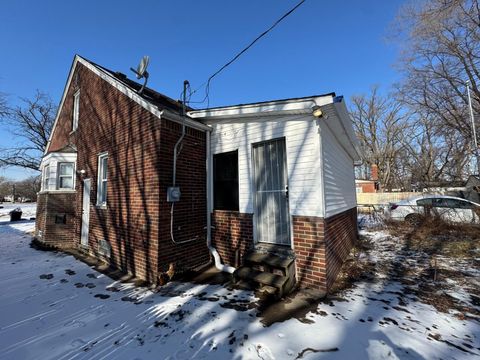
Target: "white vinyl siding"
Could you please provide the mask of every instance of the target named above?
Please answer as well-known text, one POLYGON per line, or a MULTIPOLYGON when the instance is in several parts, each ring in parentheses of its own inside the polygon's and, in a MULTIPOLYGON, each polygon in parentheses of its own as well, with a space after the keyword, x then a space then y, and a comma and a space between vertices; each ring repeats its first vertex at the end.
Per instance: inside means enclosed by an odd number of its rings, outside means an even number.
POLYGON ((74 95, 73 110, 72 129, 72 131, 74 131, 78 128, 79 114, 80 94, 80 90, 78 90, 74 95))
POLYGON ((343 212, 356 206, 356 195, 354 175, 354 161, 346 152, 327 125, 326 121, 330 122, 339 121, 330 114, 328 119, 320 121, 321 133, 321 141, 323 168, 324 196, 325 202, 325 219, 339 213, 343 212))
POLYGON ((254 213, 253 196, 252 144, 260 142, 285 137, 288 177, 290 214, 297 215, 322 216, 323 212, 323 204, 321 200, 320 158, 318 128, 314 119, 307 115, 291 115, 291 116, 274 119, 267 121, 263 117, 257 121, 251 120, 247 122, 243 120, 220 123, 214 123, 211 138, 211 148, 212 154, 238 150, 239 200, 239 212, 254 213))
POLYGON ((98 169, 97 192, 97 206, 106 206, 107 201, 107 197, 108 165, 108 153, 103 153, 98 156, 98 169))

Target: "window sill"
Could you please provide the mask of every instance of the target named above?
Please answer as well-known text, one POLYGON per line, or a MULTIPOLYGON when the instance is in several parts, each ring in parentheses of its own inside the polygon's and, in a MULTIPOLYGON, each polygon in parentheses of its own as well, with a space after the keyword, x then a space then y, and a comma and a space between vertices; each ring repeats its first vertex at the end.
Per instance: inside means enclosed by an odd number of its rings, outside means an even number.
POLYGON ((60 190, 43 190, 38 193, 39 194, 46 194, 50 193, 55 194, 72 193, 76 193, 76 191, 75 189, 71 189, 67 190, 68 189, 64 189, 60 190))
POLYGON ((68 135, 70 136, 71 135, 75 133, 78 129, 77 127, 77 129, 70 131, 68 135))
POLYGON ((107 207, 107 204, 96 204, 96 208, 99 209, 105 209, 106 211, 107 207))

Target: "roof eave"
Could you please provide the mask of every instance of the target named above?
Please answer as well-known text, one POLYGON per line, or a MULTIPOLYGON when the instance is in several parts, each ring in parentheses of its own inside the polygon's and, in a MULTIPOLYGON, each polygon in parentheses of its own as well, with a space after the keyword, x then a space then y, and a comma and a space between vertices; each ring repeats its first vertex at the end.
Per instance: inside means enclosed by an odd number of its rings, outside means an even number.
POLYGON ((196 110, 188 112, 190 117, 204 121, 229 119, 232 118, 239 118, 260 117, 273 115, 277 116, 279 115, 300 114, 311 113, 312 106, 321 106, 333 103, 334 97, 332 93, 325 96, 311 97, 264 102, 217 108, 201 110, 196 110))

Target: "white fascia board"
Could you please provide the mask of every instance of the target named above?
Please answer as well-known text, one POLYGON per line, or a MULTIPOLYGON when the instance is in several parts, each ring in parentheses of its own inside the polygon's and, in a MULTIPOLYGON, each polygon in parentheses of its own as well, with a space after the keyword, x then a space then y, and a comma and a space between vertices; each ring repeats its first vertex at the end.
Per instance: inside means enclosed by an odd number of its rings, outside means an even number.
POLYGON ((353 124, 347 109, 344 101, 334 103, 334 107, 338 117, 342 130, 340 137, 348 141, 349 147, 352 151, 348 151, 348 152, 354 161, 356 163, 361 160, 360 156, 359 145, 358 140, 353 130, 353 124))
POLYGON ((218 120, 232 118, 255 117, 261 117, 270 115, 275 116, 283 115, 304 114, 313 111, 310 109, 314 106, 321 106, 333 103, 333 96, 331 95, 326 96, 298 99, 274 101, 265 103, 250 104, 212 109, 190 111, 188 115, 193 118, 198 119, 204 119, 207 123, 210 120, 218 120))
POLYGON ((91 71, 114 87, 122 93, 140 105, 148 111, 159 118, 165 117, 164 118, 181 124, 184 121, 186 126, 194 128, 203 131, 211 131, 210 127, 201 123, 187 119, 183 120, 182 116, 176 114, 166 109, 160 110, 155 106, 145 100, 135 92, 114 78, 109 74, 91 64, 76 54, 69 75, 55 119, 54 123, 44 154, 45 155, 48 151, 62 108, 76 68, 77 64, 80 63, 86 67, 91 71))

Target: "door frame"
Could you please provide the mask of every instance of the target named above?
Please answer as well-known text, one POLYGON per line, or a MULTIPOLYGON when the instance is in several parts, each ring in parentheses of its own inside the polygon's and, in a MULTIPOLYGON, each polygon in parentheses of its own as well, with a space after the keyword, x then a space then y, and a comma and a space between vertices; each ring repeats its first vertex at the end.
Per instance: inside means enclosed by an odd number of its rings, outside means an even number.
POLYGON ((81 217, 80 246, 87 248, 89 247, 89 241, 88 243, 89 235, 90 212, 91 194, 91 178, 85 178, 87 179, 83 179, 82 184, 83 184, 82 189, 82 205, 81 209, 82 209, 81 217), (84 209, 85 191, 86 187, 85 185, 88 181, 88 199, 87 210, 88 214, 87 215, 88 223, 85 229, 86 229, 86 243, 85 245, 83 241, 84 237, 84 209))
POLYGON ((287 233, 289 237, 289 244, 277 244, 266 242, 261 242, 257 235, 257 231, 258 225, 257 226, 256 200, 256 180, 254 153, 254 148, 259 145, 277 141, 282 140, 285 146, 285 153, 284 157, 286 176, 286 185, 290 191, 288 167, 288 153, 287 140, 285 136, 281 136, 259 141, 250 144, 250 148, 251 154, 250 153, 251 171, 251 192, 253 208, 253 237, 254 245, 259 244, 265 244, 275 246, 280 246, 293 249, 294 244, 293 237, 292 215, 290 211, 290 195, 287 199, 286 205, 287 209, 288 228, 287 233))

